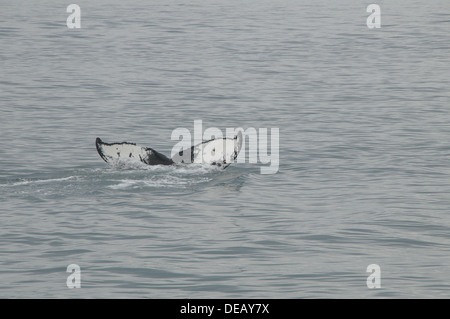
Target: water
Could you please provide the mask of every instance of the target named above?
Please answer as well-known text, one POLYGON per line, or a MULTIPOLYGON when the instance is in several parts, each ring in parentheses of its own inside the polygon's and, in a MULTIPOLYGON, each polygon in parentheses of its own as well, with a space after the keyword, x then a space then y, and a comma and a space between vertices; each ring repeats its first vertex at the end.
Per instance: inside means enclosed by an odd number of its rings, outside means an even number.
POLYGON ((81 7, 81 29, 68 30, 66 4, 46 0, 39 3, 0 1, 0 297, 17 298, 262 298, 448 298, 450 294, 450 124, 450 35, 450 3, 446 0, 381 2, 381 29, 367 29, 367 1, 194 1, 75 2, 81 7), (279 171, 271 175, 260 175, 260 163, 235 164, 223 171, 204 166, 109 168, 96 153, 94 142, 97 135, 107 142, 131 141, 169 154, 175 142, 170 140, 171 132, 180 126, 193 130, 194 120, 203 120, 203 127, 280 128, 279 171), (81 267, 81 289, 67 289, 67 268, 72 263, 81 267), (366 283, 370 263, 381 266, 381 288, 369 289, 366 283))

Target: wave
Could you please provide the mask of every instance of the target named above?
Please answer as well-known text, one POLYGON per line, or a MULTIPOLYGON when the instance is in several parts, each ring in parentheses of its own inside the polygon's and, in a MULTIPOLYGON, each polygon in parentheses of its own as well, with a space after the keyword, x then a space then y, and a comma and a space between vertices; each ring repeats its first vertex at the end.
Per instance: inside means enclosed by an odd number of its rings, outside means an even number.
POLYGON ((24 179, 20 181, 16 182, 12 182, 4 184, 0 184, 0 187, 9 187, 20 186, 36 184, 42 184, 60 182, 69 180, 74 179, 77 177, 75 176, 69 176, 67 177, 58 178, 38 179, 24 179))

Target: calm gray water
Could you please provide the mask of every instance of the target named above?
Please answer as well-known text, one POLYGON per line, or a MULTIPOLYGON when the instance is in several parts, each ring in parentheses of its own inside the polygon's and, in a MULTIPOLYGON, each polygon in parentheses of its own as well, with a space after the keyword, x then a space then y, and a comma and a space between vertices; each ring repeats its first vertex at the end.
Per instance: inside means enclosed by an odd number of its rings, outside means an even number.
POLYGON ((67 29, 67 4, 60 1, 0 1, 0 297, 13 298, 450 298, 450 2, 446 0, 408 1, 377 1, 381 8, 381 28, 371 30, 366 25, 368 1, 76 1, 81 8, 81 29, 67 29), (202 167, 109 168, 97 154, 94 144, 97 135, 108 142, 128 141, 150 146, 168 155, 176 142, 171 140, 171 132, 180 126, 193 130, 194 120, 203 120, 203 128, 280 128, 279 170, 276 174, 260 175, 261 163, 235 164, 223 171, 202 167), (81 267, 81 289, 69 289, 66 284, 70 263, 81 267), (366 283, 369 264, 380 265, 381 288, 369 289, 366 283))

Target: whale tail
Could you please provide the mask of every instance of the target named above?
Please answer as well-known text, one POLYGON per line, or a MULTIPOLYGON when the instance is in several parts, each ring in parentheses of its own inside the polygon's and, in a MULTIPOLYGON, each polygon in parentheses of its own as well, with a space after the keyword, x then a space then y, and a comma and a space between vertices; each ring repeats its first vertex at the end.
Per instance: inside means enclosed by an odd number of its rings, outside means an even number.
POLYGON ((223 168, 227 167, 236 160, 242 146, 242 133, 240 132, 233 138, 222 138, 209 140, 180 151, 169 158, 153 149, 152 148, 139 146, 134 143, 125 142, 115 143, 105 143, 97 136, 95 143, 97 151, 101 158, 111 166, 121 160, 135 160, 150 165, 169 165, 183 163, 195 163, 216 165, 223 168))

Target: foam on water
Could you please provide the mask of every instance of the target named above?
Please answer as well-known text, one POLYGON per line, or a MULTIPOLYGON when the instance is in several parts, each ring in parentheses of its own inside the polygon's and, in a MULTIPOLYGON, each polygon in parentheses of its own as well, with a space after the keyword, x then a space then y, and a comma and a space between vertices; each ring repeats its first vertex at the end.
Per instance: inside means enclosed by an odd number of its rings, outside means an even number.
POLYGON ((184 188, 193 185, 198 184, 205 183, 212 180, 212 178, 204 178, 190 179, 182 178, 174 176, 166 176, 168 177, 153 178, 146 180, 133 180, 127 179, 115 181, 119 184, 107 186, 112 189, 125 189, 134 188, 132 189, 147 187, 153 188, 166 187, 171 187, 184 188))
POLYGON ((220 174, 222 169, 212 165, 206 164, 182 164, 166 166, 162 165, 153 166, 145 165, 140 165, 132 161, 126 162, 113 166, 110 173, 116 177, 124 177, 121 179, 116 179, 108 180, 113 183, 107 187, 111 189, 128 189, 151 188, 186 188, 207 183, 213 180, 215 174, 220 174))
POLYGON ((37 184, 56 183, 69 180, 76 178, 76 176, 67 176, 69 177, 58 178, 38 179, 24 179, 18 182, 11 182, 3 184, 0 184, 0 187, 9 187, 20 186, 37 184))
POLYGON ((166 188, 179 189, 185 189, 196 186, 206 185, 225 172, 222 168, 207 164, 180 164, 167 166, 163 165, 150 166, 139 162, 123 160, 116 165, 93 169, 77 169, 60 172, 41 173, 38 177, 32 177, 24 179, 6 181, 0 185, 0 195, 20 197, 34 195, 47 197, 56 196, 75 196, 95 192, 101 192, 106 189, 115 190, 142 190, 166 188), (51 175, 59 175, 58 177, 51 175))

